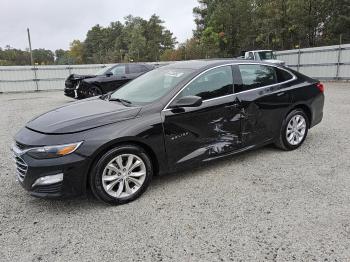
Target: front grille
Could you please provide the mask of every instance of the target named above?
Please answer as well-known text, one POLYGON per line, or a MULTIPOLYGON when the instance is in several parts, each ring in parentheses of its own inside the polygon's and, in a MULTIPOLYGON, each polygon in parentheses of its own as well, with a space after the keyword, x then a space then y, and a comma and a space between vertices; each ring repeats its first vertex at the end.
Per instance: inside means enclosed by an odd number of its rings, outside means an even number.
POLYGON ((23 181, 27 172, 28 168, 28 166, 22 158, 14 154, 14 159, 16 164, 16 168, 17 174, 20 180, 23 181))
POLYGON ((13 158, 15 162, 16 166, 16 171, 18 179, 19 179, 22 183, 28 170, 28 166, 21 156, 24 148, 26 148, 26 146, 17 142, 16 143, 12 150, 13 152, 13 158))

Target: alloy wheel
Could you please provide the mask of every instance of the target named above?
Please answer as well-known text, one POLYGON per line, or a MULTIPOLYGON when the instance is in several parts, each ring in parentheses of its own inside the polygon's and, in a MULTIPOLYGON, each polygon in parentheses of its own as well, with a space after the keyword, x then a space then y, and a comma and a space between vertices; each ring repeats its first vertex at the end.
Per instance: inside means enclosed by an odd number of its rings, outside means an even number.
POLYGON ((114 158, 108 163, 104 169, 102 176, 102 184, 104 189, 107 194, 115 198, 120 199, 127 198, 135 194, 142 186, 145 180, 147 171, 146 166, 144 162, 141 158, 136 155, 132 154, 121 154, 114 158))
POLYGON ((286 138, 289 144, 295 146, 300 144, 303 140, 305 136, 307 126, 305 118, 301 115, 297 114, 292 117, 289 122, 286 129, 286 138))

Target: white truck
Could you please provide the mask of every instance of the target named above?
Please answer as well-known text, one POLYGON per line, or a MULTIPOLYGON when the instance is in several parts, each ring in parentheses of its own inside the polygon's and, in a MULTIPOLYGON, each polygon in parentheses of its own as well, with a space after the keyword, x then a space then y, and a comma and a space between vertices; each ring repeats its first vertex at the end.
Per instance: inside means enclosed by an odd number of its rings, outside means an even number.
POLYGON ((285 65, 285 62, 280 60, 278 60, 277 61, 276 56, 272 50, 255 50, 253 51, 249 51, 245 52, 244 59, 249 60, 262 61, 277 64, 281 65, 285 65))

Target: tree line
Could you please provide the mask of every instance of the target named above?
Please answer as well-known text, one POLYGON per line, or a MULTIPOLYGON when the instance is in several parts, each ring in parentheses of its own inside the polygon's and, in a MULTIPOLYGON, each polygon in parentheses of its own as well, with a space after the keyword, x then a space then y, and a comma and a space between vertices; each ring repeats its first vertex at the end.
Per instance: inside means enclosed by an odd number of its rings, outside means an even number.
MULTIPOLYGON (((113 22, 107 27, 96 25, 89 30, 84 41, 74 40, 71 44, 69 50, 60 50, 33 49, 33 55, 34 61, 39 64, 69 64, 102 63, 181 60, 218 57, 230 57, 239 56, 242 51, 252 49, 268 49, 279 50, 327 45, 339 44, 341 35, 343 43, 350 43, 350 0, 198 0, 198 6, 193 9, 196 27, 191 38, 182 43, 178 44, 172 32, 164 27, 164 22, 156 14, 147 20, 129 15, 122 21, 113 22)), ((30 57, 29 52, 7 47, 0 49, 0 65, 25 65, 30 64, 30 57)))
MULTIPOLYGON (((69 50, 60 49, 53 51, 45 49, 34 49, 32 53, 34 62, 39 65, 58 64, 73 64, 106 63, 126 62, 135 61, 159 61, 166 50, 173 50, 175 47, 176 39, 170 31, 164 27, 164 23, 158 15, 153 15, 147 20, 129 15, 125 17, 123 22, 118 21, 110 23, 106 28, 99 25, 94 26, 87 32, 85 41, 74 40, 70 45, 69 50)), ((24 51, 7 46, 3 49, 0 48, 0 65, 26 65, 30 64, 30 54, 28 50, 24 51)))
POLYGON ((253 49, 265 49, 282 50, 339 44, 342 37, 342 43, 350 43, 350 0, 198 0, 199 6, 194 9, 196 27, 192 38, 183 43, 175 50, 168 50, 166 60, 175 60, 218 57, 232 57, 241 55, 241 51, 253 49))

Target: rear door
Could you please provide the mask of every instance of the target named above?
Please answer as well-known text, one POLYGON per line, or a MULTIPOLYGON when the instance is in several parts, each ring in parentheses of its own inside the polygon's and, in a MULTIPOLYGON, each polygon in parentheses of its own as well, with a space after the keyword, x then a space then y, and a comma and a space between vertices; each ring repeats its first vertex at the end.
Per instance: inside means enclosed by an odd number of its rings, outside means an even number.
POLYGON ((192 107, 173 109, 163 109, 165 141, 169 164, 170 167, 176 169, 179 165, 201 161, 218 157, 240 148, 241 146, 241 139, 240 112, 235 106, 235 102, 233 98, 233 79, 231 66, 225 66, 210 70, 198 77, 193 81, 178 94, 174 100, 184 96, 200 96, 203 100, 203 104, 198 107, 192 107))
POLYGON ((288 88, 292 83, 294 76, 285 70, 273 66, 258 64, 242 64, 234 66, 235 78, 235 94, 240 104, 242 120, 242 141, 247 146, 263 143, 276 138, 280 131, 282 121, 286 113, 292 102, 291 96, 288 88))

